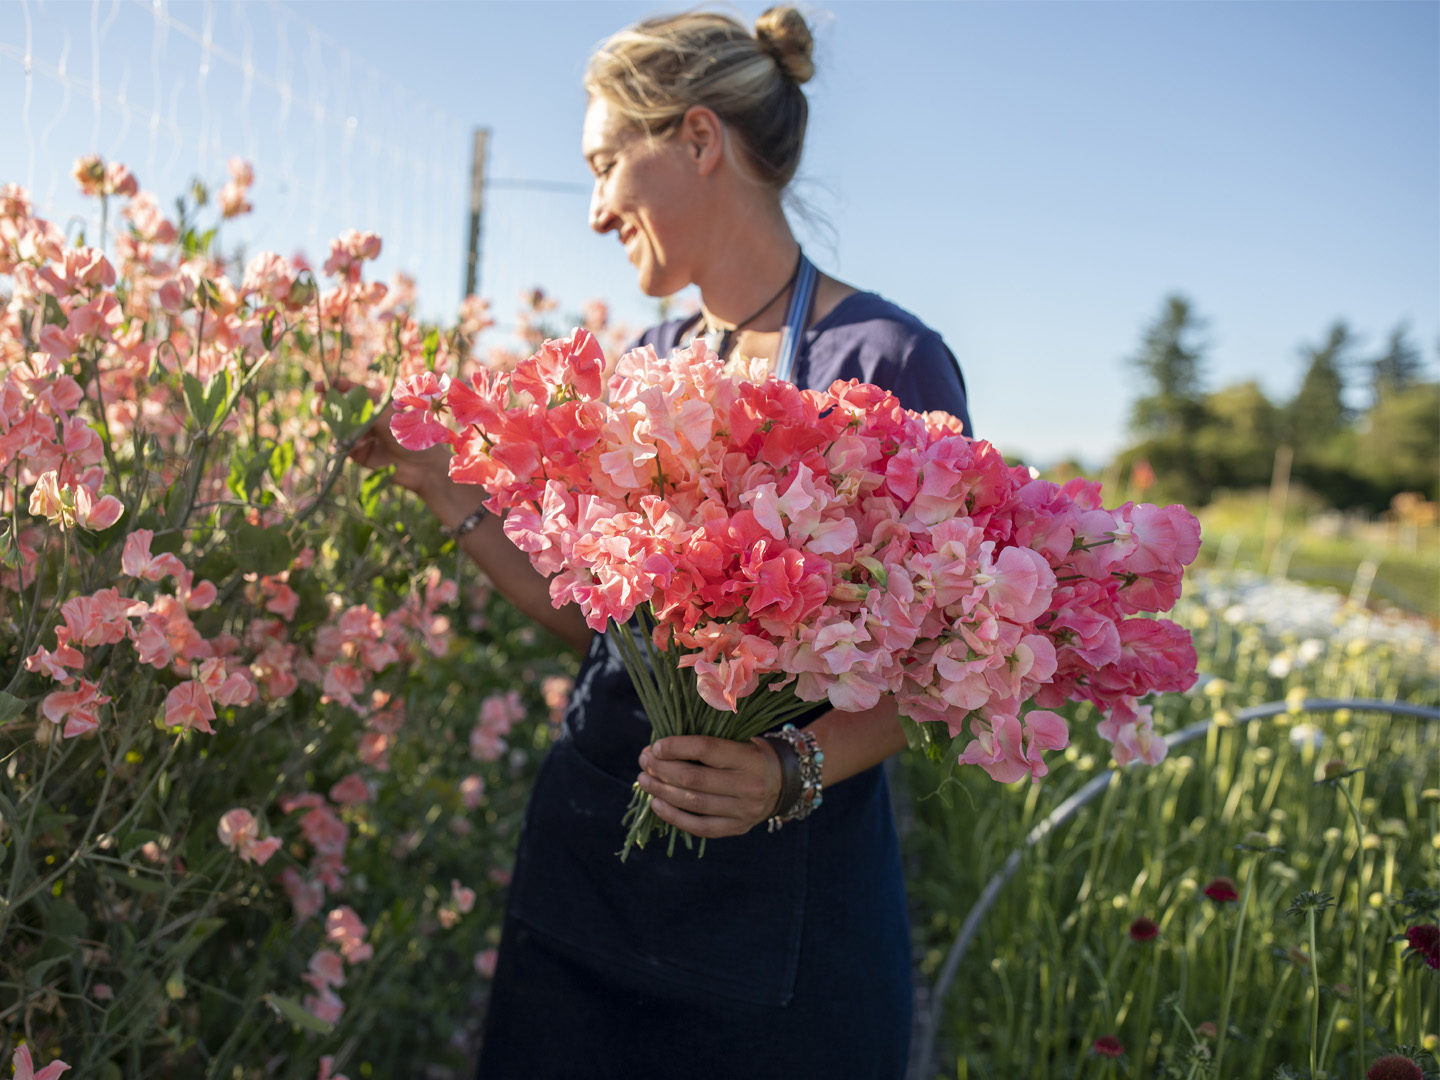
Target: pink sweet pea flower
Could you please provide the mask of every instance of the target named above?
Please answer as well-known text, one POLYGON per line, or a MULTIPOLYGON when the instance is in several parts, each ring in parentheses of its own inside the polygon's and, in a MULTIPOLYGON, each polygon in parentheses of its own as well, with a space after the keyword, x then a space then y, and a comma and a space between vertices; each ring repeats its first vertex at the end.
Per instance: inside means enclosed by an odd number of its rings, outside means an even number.
POLYGON ((468 810, 472 810, 479 806, 484 797, 485 785, 483 778, 473 774, 462 779, 459 786, 462 806, 468 810))
POLYGON ((326 918, 326 939, 338 947, 347 962, 352 964, 369 959, 373 954, 373 948, 364 942, 367 929, 352 908, 346 904, 329 912, 326 918))
POLYGON ((84 663, 84 655, 69 644, 70 632, 67 626, 56 627, 57 646, 53 652, 40 647, 30 656, 25 659, 24 665, 27 671, 34 673, 42 672, 52 679, 63 684, 69 683, 72 677, 67 668, 81 668, 84 663))
POLYGON ((404 377, 397 381, 394 393, 395 410, 391 423, 392 433, 401 446, 411 450, 423 450, 442 443, 459 444, 460 436, 440 422, 440 418, 447 410, 445 400, 450 388, 450 376, 429 371, 425 371, 404 377))
POLYGON ((45 518, 52 524, 60 524, 64 521, 65 505, 60 491, 58 473, 49 470, 40 476, 31 494, 28 507, 30 514, 45 518))
POLYGON ((56 1060, 47 1065, 38 1072, 34 1070, 33 1060, 28 1046, 22 1045, 13 1052, 12 1063, 14 1080, 55 1080, 72 1067, 62 1061, 56 1060))
POLYGON ((345 1010, 344 1002, 331 989, 327 988, 317 995, 306 995, 303 1002, 304 1008, 323 1023, 333 1025, 339 1022, 345 1010))
POLYGON ((63 738, 71 738, 97 729, 99 722, 99 707, 111 700, 109 696, 99 693, 98 685, 82 679, 78 688, 72 691, 54 691, 42 700, 41 711, 44 717, 57 725, 64 721, 62 733, 63 738))
POLYGON ((1181 505, 1159 507, 1149 504, 1141 504, 1130 509, 1129 518, 1136 549, 1124 561, 1124 568, 1132 573, 1174 572, 1191 563, 1197 556, 1200 544, 1200 528, 1198 520, 1181 505))
POLYGON ((155 557, 150 551, 154 531, 148 529, 137 529, 127 536, 122 555, 122 573, 141 580, 156 582, 169 574, 178 578, 185 573, 185 568, 177 556, 169 552, 155 557))
POLYGON ((497 949, 489 948, 475 954, 473 962, 474 969, 482 978, 489 979, 494 976, 498 954, 497 949))
POLYGON ((165 703, 165 724, 172 727, 184 727, 201 731, 208 734, 214 734, 214 730, 210 723, 216 716, 211 699, 200 682, 193 680, 188 680, 172 688, 167 695, 165 703))
POLYGON ((318 991, 322 991, 330 987, 339 987, 345 985, 344 962, 339 954, 329 949, 320 949, 313 954, 309 962, 307 973, 301 978, 318 991))
POLYGON ((325 1055, 320 1058, 317 1080, 349 1080, 345 1074, 337 1073, 332 1073, 333 1063, 333 1055, 325 1055))
POLYGON ((338 805, 345 806, 361 805, 372 801, 374 796, 366 782, 356 773, 350 773, 332 786, 329 792, 329 798, 338 805))
POLYGON ((105 495, 96 501, 88 488, 81 486, 75 489, 75 520, 78 525, 86 530, 99 531, 107 529, 118 521, 124 510, 123 504, 115 496, 105 495))
POLYGON ((243 860, 263 866, 281 845, 279 838, 271 837, 262 840, 258 838, 258 824, 250 812, 242 808, 236 808, 227 812, 221 817, 217 830, 218 837, 223 845, 233 851, 243 860))

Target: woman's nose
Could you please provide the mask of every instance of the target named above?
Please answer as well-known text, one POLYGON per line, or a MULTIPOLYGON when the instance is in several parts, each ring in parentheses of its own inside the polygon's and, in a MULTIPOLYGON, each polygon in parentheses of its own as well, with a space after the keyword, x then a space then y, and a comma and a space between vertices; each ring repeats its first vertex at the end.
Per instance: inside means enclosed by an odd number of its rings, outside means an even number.
POLYGON ((601 183, 597 180, 592 191, 589 212, 589 222, 591 229, 602 235, 615 227, 614 216, 607 207, 601 190, 601 183))

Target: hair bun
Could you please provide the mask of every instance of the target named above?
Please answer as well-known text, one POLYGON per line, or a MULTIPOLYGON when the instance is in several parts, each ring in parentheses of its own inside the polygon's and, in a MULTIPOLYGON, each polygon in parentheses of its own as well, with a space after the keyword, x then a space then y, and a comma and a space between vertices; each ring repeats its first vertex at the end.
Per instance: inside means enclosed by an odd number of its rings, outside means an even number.
POLYGON ((814 39, 804 17, 796 8, 789 6, 777 6, 768 9, 756 19, 755 35, 760 44, 771 53, 784 73, 798 85, 806 83, 814 75, 814 64, 812 58, 814 39))

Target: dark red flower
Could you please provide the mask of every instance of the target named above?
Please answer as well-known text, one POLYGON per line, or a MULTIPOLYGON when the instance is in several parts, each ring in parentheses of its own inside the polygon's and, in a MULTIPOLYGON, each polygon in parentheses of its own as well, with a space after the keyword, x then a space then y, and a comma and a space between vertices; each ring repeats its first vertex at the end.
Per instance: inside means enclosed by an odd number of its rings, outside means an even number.
POLYGON ((1205 895, 1217 903, 1236 902, 1240 897, 1233 879, 1221 876, 1213 879, 1203 890, 1205 895))
POLYGON ((1159 932, 1159 926, 1153 919, 1141 916, 1132 921, 1129 928, 1129 934, 1134 941, 1142 942, 1149 941, 1155 938, 1159 932))
POLYGON ((1423 1080, 1423 1072, 1410 1058, 1400 1054, 1390 1054, 1375 1060, 1365 1074, 1366 1080, 1423 1080))
POLYGON ((1406 938, 1410 948, 1421 957, 1426 964, 1432 968, 1440 969, 1440 927, 1435 924, 1420 924, 1406 929, 1406 938))
POLYGON ((1118 1058, 1124 1056, 1125 1050, 1118 1038, 1112 1035, 1104 1035, 1097 1038, 1092 1045, 1092 1053, 1112 1058, 1118 1058))

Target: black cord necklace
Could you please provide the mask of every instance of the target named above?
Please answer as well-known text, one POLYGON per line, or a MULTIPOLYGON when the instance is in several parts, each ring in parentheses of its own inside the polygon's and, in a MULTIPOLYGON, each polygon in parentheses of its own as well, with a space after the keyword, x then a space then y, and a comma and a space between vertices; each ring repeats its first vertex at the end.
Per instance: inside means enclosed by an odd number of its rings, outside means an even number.
POLYGON ((768 310, 793 286, 799 273, 803 253, 799 253, 792 273, 780 289, 749 317, 732 327, 727 328, 711 325, 708 314, 702 310, 701 319, 700 334, 722 360, 726 358, 731 344, 735 335, 747 327, 768 310), (719 333, 718 344, 714 339, 719 333))

